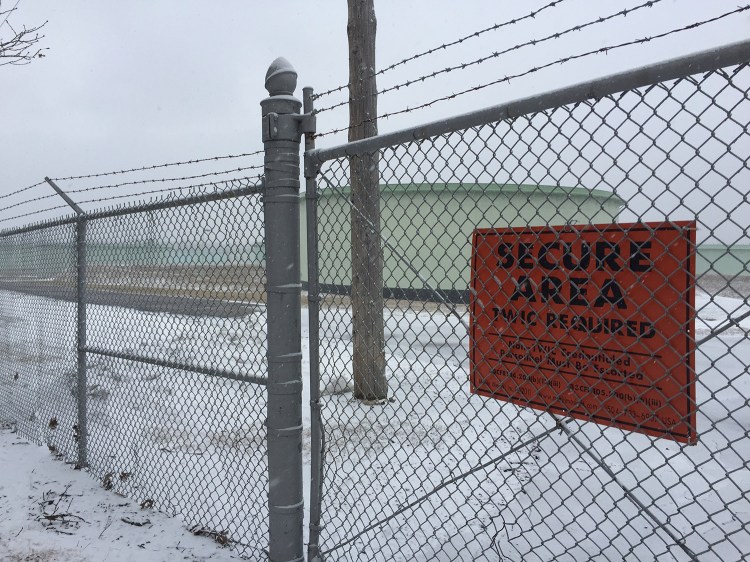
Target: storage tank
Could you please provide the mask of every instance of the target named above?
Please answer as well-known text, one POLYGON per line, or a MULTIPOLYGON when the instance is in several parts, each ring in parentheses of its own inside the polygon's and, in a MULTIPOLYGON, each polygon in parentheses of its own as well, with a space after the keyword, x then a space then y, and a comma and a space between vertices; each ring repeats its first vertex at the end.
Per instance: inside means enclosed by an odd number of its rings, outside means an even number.
MULTIPOLYGON (((453 302, 466 302, 468 291, 471 237, 473 229, 479 227, 492 227, 606 223, 614 222, 624 202, 610 191, 576 187, 506 184, 435 183, 431 184, 395 184, 381 185, 381 227, 384 256, 384 283, 387 297, 434 301, 440 299, 435 294, 436 287, 453 302)), ((351 282, 350 232, 350 187, 321 189, 318 196, 319 276, 322 291, 347 295, 351 282)), ((307 276, 305 194, 300 199, 302 221, 301 226, 302 279, 306 287, 307 276)))

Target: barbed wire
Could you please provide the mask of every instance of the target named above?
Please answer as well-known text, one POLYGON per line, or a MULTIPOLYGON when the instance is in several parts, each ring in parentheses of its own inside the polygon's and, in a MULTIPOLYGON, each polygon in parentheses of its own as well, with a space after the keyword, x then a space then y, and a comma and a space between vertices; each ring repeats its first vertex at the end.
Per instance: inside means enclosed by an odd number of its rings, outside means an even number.
POLYGON ((264 153, 262 149, 254 152, 234 155, 229 155, 215 156, 191 160, 177 162, 173 162, 135 168, 91 174, 65 177, 51 178, 55 181, 60 181, 84 179, 116 175, 135 172, 151 170, 168 167, 188 165, 205 162, 254 156, 264 153))
POLYGON ((31 216, 36 215, 43 213, 61 209, 69 209, 68 205, 59 205, 48 208, 32 211, 27 213, 21 214, 6 218, 0 219, 0 223, 11 221, 17 219, 31 216))
POLYGON ((532 46, 552 40, 557 39, 574 32, 580 31, 586 28, 603 23, 621 16, 626 17, 631 13, 645 8, 649 8, 664 0, 650 0, 640 5, 621 10, 608 16, 602 16, 593 20, 549 35, 538 39, 532 39, 501 51, 494 52, 488 55, 466 63, 457 64, 405 82, 375 92, 363 97, 345 101, 315 110, 318 114, 347 105, 353 101, 358 101, 404 88, 440 75, 459 70, 463 70, 528 46, 532 46))
POLYGON ((40 186, 46 183, 43 179, 42 181, 24 188, 19 189, 8 194, 0 195, 0 200, 16 195, 40 186))
POLYGON ((356 124, 331 130, 323 133, 315 134, 316 138, 323 137, 346 131, 373 121, 379 118, 384 119, 397 115, 408 113, 429 107, 437 103, 448 100, 495 85, 532 74, 544 69, 596 54, 607 53, 613 50, 639 44, 643 44, 675 34, 698 28, 748 10, 750 5, 745 5, 715 17, 690 24, 659 34, 596 49, 575 55, 568 56, 514 75, 510 75, 445 96, 440 97, 419 105, 383 114, 373 118, 365 119, 356 124))
MULTIPOLYGON (((105 189, 116 188, 131 185, 135 185, 153 183, 159 183, 181 181, 217 176, 225 174, 234 173, 263 168, 263 164, 215 172, 171 178, 161 178, 131 181, 114 184, 67 190, 67 194, 81 193, 105 189)), ((51 193, 2 207, 0 207, 0 213, 25 205, 52 198, 57 197, 57 193, 51 193)), ((21 189, 14 193, 21 193, 21 189)), ((37 186, 47 182, 41 182, 37 186)))
MULTIPOLYGON (((171 193, 189 190, 194 190, 211 186, 215 190, 220 186, 227 186, 239 182, 253 180, 257 180, 263 177, 263 173, 256 176, 245 176, 212 182, 206 182, 197 184, 152 190, 135 193, 117 195, 113 195, 105 197, 89 199, 75 202, 79 205, 91 203, 103 203, 116 200, 129 199, 163 193, 171 193)), ((2 223, 51 211, 68 208, 68 205, 59 205, 51 207, 20 214, 5 218, 0 219, 0 223, 2 223)), ((18 206, 55 197, 58 195, 55 193, 39 197, 6 207, 0 208, 0 212, 5 211, 18 206)))
MULTIPOLYGON (((450 42, 419 53, 390 65, 370 75, 359 80, 364 80, 376 77, 405 64, 436 52, 457 45, 491 31, 494 31, 504 27, 518 23, 527 19, 532 19, 538 14, 563 2, 565 0, 555 0, 524 16, 491 26, 450 42)), ((351 83, 347 83, 323 92, 314 95, 313 100, 338 92, 350 87, 351 83)))
POLYGON ((146 191, 137 193, 116 195, 79 201, 78 204, 80 205, 92 203, 101 203, 129 198, 133 198, 152 195, 162 193, 166 193, 187 190, 195 190, 210 186, 216 190, 217 186, 222 184, 227 185, 234 182, 241 182, 261 178, 262 174, 255 176, 247 176, 223 180, 215 182, 208 182, 190 185, 146 191))
POLYGON ((8 205, 4 207, 0 207, 0 213, 25 205, 40 201, 47 199, 53 198, 59 196, 55 193, 51 193, 30 199, 25 200, 14 204, 8 205))
POLYGON ((151 183, 160 183, 189 180, 209 177, 232 173, 242 172, 250 170, 264 168, 263 164, 236 168, 227 170, 194 175, 171 178, 162 178, 141 180, 137 180, 113 184, 74 189, 69 190, 67 193, 80 193, 126 186, 131 185, 135 185, 151 183))

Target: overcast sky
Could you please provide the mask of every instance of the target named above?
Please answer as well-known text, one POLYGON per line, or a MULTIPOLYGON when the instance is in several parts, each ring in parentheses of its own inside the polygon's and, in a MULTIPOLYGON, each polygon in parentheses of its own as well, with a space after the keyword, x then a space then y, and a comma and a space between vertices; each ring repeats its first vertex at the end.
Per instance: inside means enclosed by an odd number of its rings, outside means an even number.
MULTIPOLYGON (((47 176, 60 177, 225 154, 248 152, 261 148, 259 102, 264 96, 263 81, 268 64, 279 55, 288 58, 300 73, 299 86, 311 85, 319 92, 347 82, 346 2, 342 0, 299 1, 98 1, 21 0, 8 21, 17 29, 49 21, 44 29, 45 57, 25 66, 0 66, 0 195, 33 184, 47 176)), ((380 96, 379 113, 395 111, 577 53, 659 33, 738 8, 737 0, 662 0, 653 7, 541 44, 514 51, 483 64, 380 96)), ((408 114, 379 122, 381 133, 652 62, 749 38, 750 11, 706 26, 641 45, 589 57, 408 114)), ((550 1, 470 0, 375 0, 378 21, 377 62, 379 68, 486 27, 528 14, 550 1)), ((457 63, 465 62, 646 2, 642 0, 565 0, 530 20, 495 31, 410 63, 378 78, 378 86, 382 89, 457 63)), ((319 132, 346 125, 346 107, 319 115, 319 132)), ((345 92, 316 101, 319 108, 345 99, 345 92)), ((319 146, 342 142, 342 136, 320 139, 319 146)), ((3 10, 15 4, 15 0, 2 0, 3 10)), ((9 25, 0 26, 0 35, 8 36, 9 25)))

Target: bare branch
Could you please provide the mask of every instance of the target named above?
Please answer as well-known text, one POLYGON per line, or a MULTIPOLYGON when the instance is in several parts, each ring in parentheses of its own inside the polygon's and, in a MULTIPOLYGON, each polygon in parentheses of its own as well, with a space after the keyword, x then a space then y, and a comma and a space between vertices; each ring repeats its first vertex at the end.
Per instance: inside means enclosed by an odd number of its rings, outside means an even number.
MULTIPOLYGON (((14 28, 8 23, 8 27, 13 34, 7 39, 0 37, 0 66, 11 64, 16 65, 28 64, 33 60, 37 58, 42 58, 45 56, 44 52, 47 48, 38 47, 39 41, 45 37, 40 31, 47 24, 46 20, 43 24, 30 28, 23 27, 20 31, 16 32, 14 28)), ((10 11, 0 13, 0 17, 5 13, 10 11)))

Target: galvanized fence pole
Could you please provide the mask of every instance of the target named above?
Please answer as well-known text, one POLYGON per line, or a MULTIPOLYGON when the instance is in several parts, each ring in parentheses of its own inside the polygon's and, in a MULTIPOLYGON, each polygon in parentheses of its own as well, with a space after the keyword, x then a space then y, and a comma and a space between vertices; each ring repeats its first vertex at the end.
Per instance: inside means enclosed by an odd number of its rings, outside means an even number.
POLYGON ((83 468, 88 465, 87 456, 87 394, 86 347, 86 244, 87 216, 81 212, 76 223, 76 270, 77 336, 77 424, 76 433, 78 441, 78 458, 76 468, 83 468))
POLYGON ((50 178, 45 176, 45 180, 66 203, 72 208, 77 215, 76 224, 76 245, 75 249, 76 263, 76 283, 77 329, 76 338, 77 360, 77 382, 76 386, 77 408, 77 424, 73 429, 78 445, 78 456, 75 468, 83 468, 87 466, 87 403, 86 338, 86 237, 87 217, 83 210, 50 178))
MULTIPOLYGON (((311 461, 310 510, 308 548, 308 562, 320 562, 324 559, 320 553, 319 545, 322 491, 324 440, 321 415, 320 392, 319 339, 319 300, 317 225, 317 167, 308 167, 306 161, 305 170, 306 228, 308 280, 309 348, 310 370, 311 444, 311 461)), ((314 115, 312 88, 306 87, 303 91, 303 109, 305 114, 314 115)), ((315 149, 315 138, 312 131, 305 135, 305 151, 315 149)))
POLYGON ((268 383, 267 430, 269 486, 268 496, 269 518, 269 559, 275 562, 303 561, 303 490, 302 467, 301 294, 299 239, 300 138, 304 119, 300 114, 301 102, 293 96, 298 76, 288 61, 280 57, 272 63, 267 72, 265 85, 270 95, 261 102, 265 178, 264 215, 266 234, 266 253, 268 340, 268 383))

